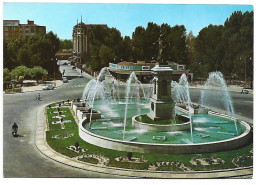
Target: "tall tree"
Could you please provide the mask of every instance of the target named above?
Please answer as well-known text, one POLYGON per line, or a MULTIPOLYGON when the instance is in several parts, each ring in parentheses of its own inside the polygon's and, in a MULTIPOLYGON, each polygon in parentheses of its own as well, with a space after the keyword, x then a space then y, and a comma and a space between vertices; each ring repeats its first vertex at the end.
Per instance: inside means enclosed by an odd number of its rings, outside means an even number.
POLYGON ((139 60, 143 60, 145 59, 144 50, 144 46, 145 48, 144 44, 145 32, 145 28, 141 27, 143 26, 137 26, 135 30, 132 35, 133 43, 133 60, 135 61, 139 60))

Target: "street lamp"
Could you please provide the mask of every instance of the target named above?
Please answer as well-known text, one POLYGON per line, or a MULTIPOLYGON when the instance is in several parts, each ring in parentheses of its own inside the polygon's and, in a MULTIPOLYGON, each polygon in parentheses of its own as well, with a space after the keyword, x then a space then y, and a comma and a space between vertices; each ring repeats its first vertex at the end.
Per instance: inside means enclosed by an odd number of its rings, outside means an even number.
MULTIPOLYGON (((245 74, 245 81, 244 79, 245 86, 246 88, 246 66, 247 62, 246 61, 246 57, 244 61, 245 65, 245 70, 244 68, 245 74)), ((240 57, 240 60, 242 60, 242 57, 240 57)), ((251 56, 250 59, 251 61, 251 56)))
POLYGON ((55 71, 55 63, 57 60, 57 58, 53 59, 55 58, 53 58, 51 59, 54 64, 54 86, 56 86, 55 77, 56 76, 55 71))

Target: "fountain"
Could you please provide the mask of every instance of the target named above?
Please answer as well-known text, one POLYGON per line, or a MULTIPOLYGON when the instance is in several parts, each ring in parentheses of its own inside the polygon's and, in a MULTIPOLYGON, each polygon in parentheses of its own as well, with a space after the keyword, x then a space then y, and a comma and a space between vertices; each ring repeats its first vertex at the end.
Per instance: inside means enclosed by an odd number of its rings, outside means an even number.
POLYGON ((200 105, 194 105, 191 101, 188 81, 186 76, 182 75, 179 82, 171 82, 172 69, 162 62, 162 42, 159 38, 159 52, 158 59, 159 63, 152 69, 154 76, 151 86, 143 86, 134 73, 131 73, 124 87, 118 85, 118 81, 112 77, 107 68, 103 68, 97 78, 90 81, 86 86, 83 93, 82 99, 91 109, 91 113, 79 121, 79 136, 84 140, 89 143, 105 148, 121 151, 143 153, 168 153, 181 154, 196 153, 215 152, 235 149, 247 144, 252 138, 252 134, 251 127, 246 122, 237 120, 230 96, 223 76, 220 72, 211 73, 202 92, 200 105), (208 94, 217 95, 219 91, 215 91, 218 87, 222 87, 224 94, 221 98, 229 115, 209 111, 210 103, 217 101, 212 101, 208 94), (92 117, 93 110, 99 113, 100 117, 92 117), (125 92, 124 97, 119 95, 119 91, 125 92))
MULTIPOLYGON (((92 144, 102 147, 121 151, 145 153, 197 153, 222 151, 237 148, 244 145, 250 141, 251 137, 251 129, 248 123, 236 121, 236 127, 238 134, 234 131, 234 117, 209 111, 208 114, 195 113, 194 106, 190 100, 189 88, 186 76, 182 75, 179 82, 172 82, 166 72, 172 71, 164 65, 158 65, 153 69, 155 76, 152 86, 143 86, 133 72, 125 84, 125 97, 120 98, 117 94, 124 89, 122 84, 119 89, 115 85, 115 79, 107 79, 110 75, 108 71, 102 70, 99 77, 95 80, 91 81, 87 84, 83 94, 83 99, 92 109, 100 113, 100 117, 94 117, 90 114, 80 121, 79 126, 79 134, 82 139, 92 144), (150 100, 144 92, 150 90, 153 86, 153 93, 150 100)), ((205 97, 208 97, 206 91, 201 96, 203 101, 202 105, 207 106, 205 97)), ((214 78, 210 75, 210 79, 214 78)), ((229 99, 228 102, 233 103, 229 99)))
POLYGON ((224 105, 223 109, 227 111, 228 115, 231 119, 232 116, 234 119, 234 123, 236 135, 238 132, 236 117, 232 101, 230 94, 229 94, 227 86, 223 76, 222 73, 217 71, 218 72, 211 72, 209 75, 209 77, 206 82, 204 86, 203 90, 201 94, 200 103, 203 106, 208 107, 212 107, 212 102, 214 102, 215 104, 216 101, 222 103, 222 105, 224 105), (212 94, 211 89, 213 89, 219 93, 214 93, 214 95, 212 94))

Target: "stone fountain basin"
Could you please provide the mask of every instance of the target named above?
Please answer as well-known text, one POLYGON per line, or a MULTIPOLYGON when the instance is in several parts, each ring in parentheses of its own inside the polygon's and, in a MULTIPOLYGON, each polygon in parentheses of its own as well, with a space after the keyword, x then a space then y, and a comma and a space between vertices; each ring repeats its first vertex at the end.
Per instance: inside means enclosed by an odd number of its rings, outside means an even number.
MULTIPOLYGON (((151 131, 164 132, 177 131, 181 131, 190 129, 190 121, 179 124, 167 124, 163 125, 146 123, 142 122, 136 120, 136 118, 142 115, 146 115, 148 114, 141 114, 141 115, 137 115, 133 117, 132 118, 132 126, 136 127, 137 128, 146 130, 151 131)), ((189 117, 187 116, 182 115, 179 117, 182 117, 189 120, 189 117)))
POLYGON ((180 154, 202 153, 215 152, 230 150, 238 148, 243 146, 250 142, 252 138, 252 134, 251 127, 245 122, 241 121, 240 124, 244 126, 246 130, 240 135, 232 138, 219 141, 209 142, 204 143, 186 144, 169 144, 149 143, 129 141, 120 140, 102 136, 94 133, 84 128, 84 124, 88 124, 88 119, 80 120, 79 127, 79 136, 85 141, 91 144, 105 148, 114 150, 130 152, 145 153, 180 154))

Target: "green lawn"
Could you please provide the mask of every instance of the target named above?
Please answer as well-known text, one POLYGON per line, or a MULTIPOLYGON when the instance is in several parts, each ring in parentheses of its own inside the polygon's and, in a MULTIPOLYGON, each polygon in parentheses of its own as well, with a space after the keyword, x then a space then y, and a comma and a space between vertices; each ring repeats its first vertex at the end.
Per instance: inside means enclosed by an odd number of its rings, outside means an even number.
MULTIPOLYGON (((248 152, 254 147, 252 143, 246 146, 239 149, 221 152, 215 153, 193 154, 153 154, 133 153, 133 157, 143 157, 149 160, 145 163, 140 163, 120 162, 115 160, 116 157, 123 156, 127 156, 127 152, 117 151, 109 149, 102 148, 88 143, 84 141, 79 137, 78 132, 78 128, 76 123, 71 113, 69 108, 61 108, 61 110, 69 110, 65 114, 69 116, 65 119, 71 119, 73 122, 65 124, 65 129, 61 129, 61 125, 52 125, 51 123, 54 119, 51 117, 55 115, 55 113, 49 113, 57 109, 52 106, 52 109, 47 108, 48 121, 50 130, 46 132, 46 136, 47 142, 53 149, 62 154, 71 157, 77 156, 82 154, 77 153, 66 148, 67 146, 74 145, 77 141, 81 147, 88 149, 86 154, 99 154, 109 158, 108 166, 115 167, 146 170, 150 167, 149 166, 157 162, 177 162, 182 163, 186 166, 196 171, 213 170, 236 168, 237 166, 232 163, 233 159, 239 156, 242 156, 239 162, 240 166, 253 166, 253 160, 248 156, 252 156, 252 153, 248 152), (206 166, 200 165, 196 166, 191 164, 190 160, 194 158, 209 158, 212 157, 216 157, 220 158, 225 161, 224 164, 212 165, 206 166), (64 136, 69 134, 74 134, 73 136, 65 139, 55 139, 51 137, 55 135, 64 136)), ((155 169, 158 170, 165 171, 169 170, 178 171, 184 171, 178 167, 172 166, 162 166, 155 169)), ((98 161, 92 158, 84 158, 80 160, 90 163, 96 164, 98 161)))

